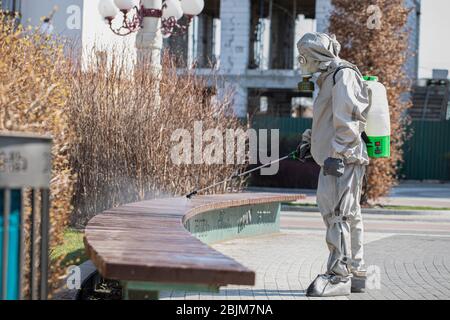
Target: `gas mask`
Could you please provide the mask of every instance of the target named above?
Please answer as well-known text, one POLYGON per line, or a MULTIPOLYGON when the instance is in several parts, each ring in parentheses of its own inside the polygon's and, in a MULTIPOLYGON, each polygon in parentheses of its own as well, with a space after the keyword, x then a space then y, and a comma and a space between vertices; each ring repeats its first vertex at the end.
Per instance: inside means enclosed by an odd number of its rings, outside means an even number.
POLYGON ((298 90, 301 92, 305 92, 309 93, 314 91, 314 82, 311 80, 314 73, 320 71, 319 64, 320 66, 320 62, 306 56, 300 53, 298 59, 300 66, 302 81, 298 83, 298 90))

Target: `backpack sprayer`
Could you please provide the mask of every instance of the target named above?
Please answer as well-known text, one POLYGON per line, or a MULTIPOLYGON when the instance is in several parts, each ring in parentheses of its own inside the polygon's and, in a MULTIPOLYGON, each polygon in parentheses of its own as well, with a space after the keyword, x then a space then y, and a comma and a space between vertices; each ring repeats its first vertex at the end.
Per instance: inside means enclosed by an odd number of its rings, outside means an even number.
MULTIPOLYGON (((390 127, 389 108, 386 89, 378 80, 376 76, 363 76, 364 83, 367 87, 370 93, 371 103, 368 111, 366 129, 361 135, 363 140, 366 144, 368 154, 370 158, 386 158, 390 157, 390 127)), ((219 185, 233 180, 275 163, 291 158, 295 160, 305 161, 300 158, 298 150, 296 150, 283 157, 252 169, 241 173, 236 173, 224 180, 203 188, 194 190, 185 196, 189 199, 200 192, 205 191, 219 185)), ((304 77, 302 82, 298 83, 298 90, 305 92, 310 92, 314 91, 314 84, 310 81, 310 77, 304 77)), ((335 77, 337 72, 345 68, 356 69, 345 66, 337 68, 333 75, 333 81, 335 85, 335 77)))
POLYGON ((203 188, 194 190, 185 196, 189 199, 190 199, 195 195, 196 195, 200 192, 202 192, 222 184, 228 182, 229 182, 235 179, 249 174, 253 172, 268 166, 270 166, 270 165, 290 158, 295 160, 299 160, 298 154, 297 150, 292 152, 285 156, 262 165, 244 172, 240 173, 236 173, 234 174, 230 177, 222 181, 213 184, 203 188))
MULTIPOLYGON (((385 86, 378 81, 378 77, 369 75, 362 77, 364 85, 368 90, 370 97, 370 103, 366 117, 366 127, 364 132, 362 132, 361 136, 366 145, 369 158, 390 158, 390 135, 391 133, 389 107, 387 93, 385 86)), ((302 81, 298 83, 298 90, 301 92, 305 92, 312 93, 315 89, 314 84, 311 80, 311 76, 303 76, 302 81)), ((360 74, 358 70, 351 66, 340 66, 333 72, 333 85, 336 85, 336 76, 339 71, 347 68, 353 70, 357 73, 360 74)))

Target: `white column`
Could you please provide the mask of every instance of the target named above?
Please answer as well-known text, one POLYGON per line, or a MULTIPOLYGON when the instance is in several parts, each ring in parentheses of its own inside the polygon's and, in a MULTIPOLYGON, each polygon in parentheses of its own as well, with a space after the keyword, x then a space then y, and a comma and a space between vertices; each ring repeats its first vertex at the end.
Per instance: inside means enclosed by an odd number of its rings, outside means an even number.
MULTIPOLYGON (((161 30, 161 18, 155 17, 145 17, 143 20, 143 27, 138 31, 136 39, 137 58, 138 62, 149 61, 156 72, 159 72, 161 68, 161 52, 163 45, 163 40, 161 30)), ((162 0, 142 0, 145 9, 155 9, 162 10, 162 0)))
POLYGON ((247 112, 247 89, 239 79, 244 76, 248 67, 250 27, 250 0, 221 0, 220 5, 221 33, 220 73, 226 79, 226 83, 223 88, 219 88, 219 94, 224 95, 229 87, 235 88, 235 95, 233 101, 233 105, 234 113, 239 117, 245 117, 247 112))
MULTIPOLYGON (((144 17, 142 27, 138 32, 136 38, 137 60, 137 66, 142 65, 144 63, 150 63, 150 66, 155 76, 155 82, 153 87, 155 100, 154 101, 154 105, 155 109, 159 109, 161 101, 160 92, 161 67, 161 52, 163 45, 163 41, 161 29, 161 17, 144 17)), ((142 2, 145 9, 155 9, 162 10, 162 0, 143 0, 142 2)))
POLYGON ((318 32, 326 32, 328 31, 329 23, 329 16, 333 8, 332 3, 331 5, 331 0, 316 0, 316 7, 315 11, 316 11, 315 15, 316 19, 316 28, 318 32))

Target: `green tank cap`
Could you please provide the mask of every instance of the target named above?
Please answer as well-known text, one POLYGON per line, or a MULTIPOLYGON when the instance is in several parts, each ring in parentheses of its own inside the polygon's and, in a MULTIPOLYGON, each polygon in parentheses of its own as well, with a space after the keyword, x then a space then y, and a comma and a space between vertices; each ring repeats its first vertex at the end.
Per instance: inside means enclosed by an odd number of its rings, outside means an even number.
POLYGON ((363 79, 366 81, 378 81, 378 77, 376 76, 363 76, 363 79))

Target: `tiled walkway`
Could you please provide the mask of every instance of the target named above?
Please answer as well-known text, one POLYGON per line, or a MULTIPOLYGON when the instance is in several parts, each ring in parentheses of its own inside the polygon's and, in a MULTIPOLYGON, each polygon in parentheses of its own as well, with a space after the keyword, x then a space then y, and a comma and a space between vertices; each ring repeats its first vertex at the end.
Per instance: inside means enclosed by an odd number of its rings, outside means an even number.
MULTIPOLYGON (((423 216, 394 216, 374 215, 366 216, 366 237, 365 241, 366 263, 371 274, 370 289, 365 293, 331 299, 450 299, 450 212, 449 215, 423 216)), ((256 272, 256 285, 252 287, 240 286, 231 286, 220 289, 220 294, 173 292, 162 293, 161 298, 174 299, 306 299, 304 291, 317 274, 324 271, 326 259, 328 254, 324 239, 325 232, 319 213, 283 212, 281 221, 283 230, 277 234, 234 240, 215 244, 213 247, 247 266, 256 272)))

